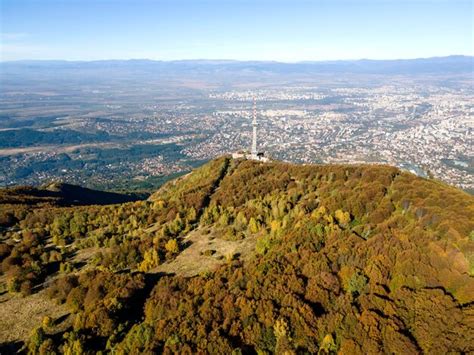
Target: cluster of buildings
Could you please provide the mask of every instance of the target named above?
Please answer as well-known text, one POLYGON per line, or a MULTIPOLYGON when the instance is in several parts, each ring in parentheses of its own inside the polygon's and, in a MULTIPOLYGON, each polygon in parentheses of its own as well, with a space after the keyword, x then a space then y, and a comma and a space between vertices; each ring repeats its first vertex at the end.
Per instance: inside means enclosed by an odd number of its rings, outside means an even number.
MULTIPOLYGON (((326 89, 324 102, 313 100, 291 105, 280 102, 265 101, 265 94, 261 92, 254 93, 260 99, 258 115, 259 125, 259 139, 262 149, 278 159, 307 163, 385 163, 401 167, 422 176, 433 176, 450 184, 469 190, 474 189, 474 176, 472 134, 474 119, 474 93, 443 88, 406 88, 395 86, 384 86, 375 88, 348 88, 334 89, 331 95, 326 89), (275 114, 264 114, 270 111, 275 114)), ((232 112, 233 103, 250 96, 250 92, 246 91, 241 95, 234 92, 219 95, 227 103, 222 110, 217 110, 213 116, 224 122, 220 130, 201 143, 197 152, 191 147, 186 148, 188 154, 202 157, 209 148, 215 154, 221 154, 247 146, 251 140, 250 109, 243 110, 241 105, 236 105, 236 110, 232 112)))
POLYGON ((472 137, 474 122, 474 90, 468 86, 461 87, 432 84, 420 85, 401 81, 382 85, 337 85, 272 87, 263 89, 219 91, 202 89, 199 95, 181 99, 169 98, 153 104, 109 105, 94 113, 68 115, 59 121, 60 129, 71 129, 83 132, 107 132, 109 137, 106 142, 95 142, 87 149, 68 149, 62 146, 9 155, 0 155, 0 185, 25 184, 61 178, 83 184, 93 179, 103 182, 112 182, 116 179, 168 175, 224 154, 232 154, 236 158, 252 159, 265 162, 271 157, 281 160, 303 163, 384 163, 398 166, 423 176, 432 176, 455 186, 474 191, 474 158, 472 137), (110 152, 112 148, 121 153, 120 159, 110 152))

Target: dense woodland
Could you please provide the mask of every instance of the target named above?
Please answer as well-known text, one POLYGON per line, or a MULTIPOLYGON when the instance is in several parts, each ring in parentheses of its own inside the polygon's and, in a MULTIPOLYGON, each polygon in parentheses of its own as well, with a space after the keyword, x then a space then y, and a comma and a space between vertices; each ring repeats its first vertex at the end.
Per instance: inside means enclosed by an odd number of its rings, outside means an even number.
MULTIPOLYGON (((53 200, 13 200, 10 192, 2 192, 0 209, 0 238, 1 284, 7 297, 26 297, 39 291, 68 309, 70 326, 58 327, 59 320, 48 317, 35 326, 19 351, 36 354, 127 353, 318 353, 322 354, 415 353, 474 353, 474 196, 436 181, 422 179, 392 167, 344 165, 300 166, 276 162, 263 164, 223 157, 165 185, 147 200, 112 205, 60 206, 53 200), (173 260, 188 247, 184 238, 190 231, 214 235, 226 241, 256 240, 251 257, 227 255, 218 268, 190 277, 156 272, 158 266, 173 260)), ((3 343, 0 349, 12 349, 11 344, 3 343)))

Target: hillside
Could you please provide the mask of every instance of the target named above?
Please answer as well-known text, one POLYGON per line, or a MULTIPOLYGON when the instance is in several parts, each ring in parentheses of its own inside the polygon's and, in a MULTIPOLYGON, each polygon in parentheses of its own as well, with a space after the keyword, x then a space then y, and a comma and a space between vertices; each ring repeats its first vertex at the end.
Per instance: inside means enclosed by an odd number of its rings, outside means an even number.
POLYGON ((389 166, 343 165, 300 166, 276 162, 264 164, 221 157, 165 185, 147 200, 112 205, 67 206, 22 204, 20 200, 1 205, 0 281, 4 288, 1 298, 0 352, 14 351, 38 353, 58 352, 177 353, 326 353, 355 354, 380 353, 468 353, 474 351, 474 196, 434 180, 426 180, 389 166))
POLYGON ((23 186, 0 189, 0 205, 37 205, 42 206, 46 205, 57 206, 86 205, 103 205, 129 202, 139 200, 136 196, 103 191, 94 190, 74 185, 63 183, 53 183, 38 188, 36 187, 23 186))

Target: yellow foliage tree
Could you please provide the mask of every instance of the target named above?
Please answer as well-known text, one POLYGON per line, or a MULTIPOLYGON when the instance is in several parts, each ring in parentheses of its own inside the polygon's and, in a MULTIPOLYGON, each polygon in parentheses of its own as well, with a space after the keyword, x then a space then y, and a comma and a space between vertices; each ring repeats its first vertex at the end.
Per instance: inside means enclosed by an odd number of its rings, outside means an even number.
POLYGON ((322 206, 312 212, 311 216, 313 217, 311 218, 319 219, 327 213, 326 207, 322 206))
POLYGON ((270 225, 271 231, 271 232, 273 235, 277 235, 281 230, 281 222, 277 220, 273 220, 270 225))
POLYGON ((196 221, 197 217, 197 213, 195 209, 196 208, 191 207, 187 212, 186 218, 188 222, 192 222, 196 221))
POLYGON ((277 339, 288 335, 289 328, 287 322, 283 319, 278 319, 273 326, 275 335, 277 339))
POLYGON ((331 334, 327 334, 323 339, 320 346, 318 353, 319 354, 327 354, 334 353, 337 349, 333 338, 331 334))
POLYGON ((177 239, 171 239, 166 243, 165 248, 168 252, 174 253, 178 253, 179 251, 179 246, 177 241, 175 240, 177 239))
POLYGON ((157 200, 159 201, 155 201, 153 205, 154 208, 159 210, 164 208, 166 204, 165 201, 161 200, 157 200))
POLYGON ((340 226, 346 226, 349 222, 350 224, 351 218, 349 212, 345 212, 340 209, 339 209, 335 211, 335 217, 340 226))
POLYGON ((256 218, 251 217, 249 223, 249 231, 254 234, 258 232, 259 231, 259 227, 258 222, 254 219, 256 218))
POLYGON ((292 345, 292 339, 290 335, 290 330, 288 324, 285 319, 278 319, 273 326, 276 339, 276 343, 275 352, 282 354, 295 354, 292 345))
POLYGON ((139 268, 138 266, 139 271, 146 272, 155 267, 159 265, 160 259, 159 261, 159 256, 156 249, 149 249, 151 250, 146 250, 144 254, 144 260, 140 263, 139 268))
POLYGON ((42 325, 44 329, 48 329, 52 324, 52 320, 51 317, 47 316, 45 316, 42 321, 42 325))

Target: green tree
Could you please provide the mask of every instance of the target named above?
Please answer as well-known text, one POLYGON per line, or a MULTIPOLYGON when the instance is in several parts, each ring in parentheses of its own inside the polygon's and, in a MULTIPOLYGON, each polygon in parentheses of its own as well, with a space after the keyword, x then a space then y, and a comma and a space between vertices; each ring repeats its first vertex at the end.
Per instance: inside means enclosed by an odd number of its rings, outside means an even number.
POLYGON ((354 297, 356 297, 363 293, 365 289, 368 282, 368 281, 367 277, 360 272, 358 271, 353 274, 349 281, 347 289, 352 295, 354 297))
POLYGON ((248 222, 243 212, 241 210, 237 215, 234 224, 236 229, 242 231, 240 230, 245 230, 247 227, 248 222))
POLYGON ((189 223, 192 223, 196 221, 197 217, 197 213, 194 207, 191 207, 187 212, 186 218, 189 223))
POLYGON ((229 225, 230 217, 229 219, 229 214, 225 211, 224 211, 219 218, 218 223, 220 226, 225 227, 229 225))
POLYGON ((252 217, 251 217, 249 221, 249 228, 248 226, 250 233, 254 234, 258 232, 260 230, 260 226, 256 219, 252 217))

